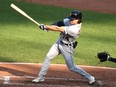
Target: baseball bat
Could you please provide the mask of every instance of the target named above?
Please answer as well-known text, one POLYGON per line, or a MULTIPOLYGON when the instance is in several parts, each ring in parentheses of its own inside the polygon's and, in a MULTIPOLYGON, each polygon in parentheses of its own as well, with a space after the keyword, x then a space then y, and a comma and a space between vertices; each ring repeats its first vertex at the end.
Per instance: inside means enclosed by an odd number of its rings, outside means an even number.
POLYGON ((28 15, 22 10, 14 4, 12 3, 10 6, 15 10, 30 20, 39 26, 40 26, 40 24, 28 15))

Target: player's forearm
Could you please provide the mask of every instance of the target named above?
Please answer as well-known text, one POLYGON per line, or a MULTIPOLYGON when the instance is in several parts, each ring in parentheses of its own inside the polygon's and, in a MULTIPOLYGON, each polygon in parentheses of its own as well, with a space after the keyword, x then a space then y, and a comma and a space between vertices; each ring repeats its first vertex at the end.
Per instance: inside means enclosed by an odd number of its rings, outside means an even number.
POLYGON ((46 25, 46 30, 47 30, 55 31, 64 32, 64 29, 61 27, 56 26, 52 25, 48 26, 50 25, 46 25))

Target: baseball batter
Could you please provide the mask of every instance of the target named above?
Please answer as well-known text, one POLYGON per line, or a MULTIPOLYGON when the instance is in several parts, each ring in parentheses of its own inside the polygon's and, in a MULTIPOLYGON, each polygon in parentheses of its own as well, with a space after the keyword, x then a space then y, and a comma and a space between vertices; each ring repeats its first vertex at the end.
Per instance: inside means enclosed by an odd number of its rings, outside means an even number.
POLYGON ((78 66, 75 65, 74 60, 74 56, 73 56, 76 45, 77 47, 77 42, 74 40, 79 37, 81 29, 82 21, 82 13, 80 11, 76 10, 75 10, 71 12, 69 17, 66 18, 60 21, 56 22, 51 25, 46 25, 42 24, 40 25, 40 29, 48 31, 50 30, 52 31, 56 31, 61 32, 60 35, 59 39, 54 43, 47 54, 42 67, 39 73, 37 78, 31 81, 34 82, 40 82, 44 81, 44 76, 47 72, 48 69, 50 65, 51 60, 55 57, 60 54, 62 54, 66 62, 68 69, 71 71, 81 75, 82 76, 86 79, 88 80, 89 84, 93 84, 95 82, 95 78, 88 73, 78 66))

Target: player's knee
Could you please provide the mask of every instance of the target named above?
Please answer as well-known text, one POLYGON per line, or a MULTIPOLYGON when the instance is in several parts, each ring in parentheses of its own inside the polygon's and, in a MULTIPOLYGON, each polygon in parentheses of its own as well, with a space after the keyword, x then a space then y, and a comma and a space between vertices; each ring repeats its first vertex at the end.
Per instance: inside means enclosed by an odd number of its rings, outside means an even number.
POLYGON ((47 59, 51 61, 53 57, 51 56, 53 55, 47 54, 46 56, 46 60, 47 59))

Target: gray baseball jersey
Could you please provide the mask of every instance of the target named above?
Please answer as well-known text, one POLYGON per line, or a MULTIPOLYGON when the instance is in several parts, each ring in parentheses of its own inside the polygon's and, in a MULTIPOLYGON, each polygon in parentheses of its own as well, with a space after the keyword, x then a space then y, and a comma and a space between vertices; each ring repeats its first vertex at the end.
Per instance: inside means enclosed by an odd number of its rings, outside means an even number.
POLYGON ((75 42, 75 38, 78 38, 80 34, 80 31, 82 23, 74 25, 72 25, 70 24, 70 20, 67 18, 63 20, 65 27, 64 28, 64 32, 60 34, 60 40, 64 43, 68 43, 66 44, 70 43, 75 42))

